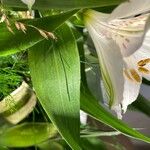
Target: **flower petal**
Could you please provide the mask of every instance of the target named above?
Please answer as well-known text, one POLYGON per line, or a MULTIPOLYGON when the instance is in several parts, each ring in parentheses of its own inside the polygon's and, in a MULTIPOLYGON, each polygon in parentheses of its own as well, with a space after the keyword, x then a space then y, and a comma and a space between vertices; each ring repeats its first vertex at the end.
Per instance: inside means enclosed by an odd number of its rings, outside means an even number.
POLYGON ((127 1, 121 4, 113 11, 111 15, 110 20, 119 19, 117 18, 122 18, 133 17, 140 14, 150 11, 150 1, 148 0, 131 0, 127 1))
POLYGON ((108 22, 108 20, 110 16, 109 14, 104 14, 93 10, 89 10, 86 12, 86 16, 90 19, 88 20, 94 24, 95 31, 102 35, 101 36, 109 38, 114 40, 120 48, 121 52, 124 57, 126 57, 134 53, 142 44, 143 40, 146 30, 144 32, 144 29, 149 27, 149 26, 148 22, 146 25, 146 22, 149 17, 148 13, 144 15, 139 17, 127 19, 119 19, 108 22))
POLYGON ((150 29, 146 34, 144 40, 144 41, 141 47, 134 53, 132 57, 134 57, 135 61, 136 61, 139 68, 140 69, 138 69, 142 76, 147 79, 150 80, 150 29))
MULTIPOLYGON (((111 107, 118 106, 122 100, 123 98, 124 79, 123 74, 123 58, 122 56, 119 48, 113 40, 106 37, 101 34, 101 32, 98 32, 97 29, 97 25, 95 22, 91 21, 89 17, 86 16, 85 19, 86 26, 91 36, 97 51, 98 56, 100 64, 101 70, 101 72, 106 90, 109 101, 110 108, 111 107)), ((102 15, 102 18, 105 19, 104 15, 102 15)), ((101 26, 99 26, 99 29, 102 30, 101 26)))
POLYGON ((122 104, 121 102, 123 112, 125 113, 129 104, 130 104, 136 100, 138 96, 140 88, 140 86, 142 82, 142 76, 139 74, 137 64, 133 56, 131 56, 127 58, 124 58, 126 65, 124 69, 125 69, 124 72, 124 76, 125 74, 124 78, 125 82, 124 86, 124 90, 122 104))
POLYGON ((124 58, 124 59, 126 63, 126 67, 129 71, 133 69, 138 75, 140 79, 139 78, 137 83, 135 79, 134 77, 135 75, 135 72, 133 76, 131 73, 127 74, 126 74, 125 78, 124 95, 123 94, 122 108, 125 114, 128 105, 130 104, 137 99, 139 93, 141 82, 142 84, 142 76, 149 80, 150 80, 150 29, 146 34, 144 40, 143 44, 142 44, 141 48, 138 49, 134 54, 129 57, 124 58))
POLYGON ((128 105, 129 105, 136 100, 139 94, 139 93, 141 82, 135 82, 127 79, 125 80, 124 91, 122 105, 122 109, 124 114, 125 113, 127 109, 128 105))
POLYGON ((134 53, 136 50, 140 48, 143 42, 143 41, 145 34, 149 28, 150 26, 150 21, 149 14, 145 14, 137 17, 126 19, 117 19, 109 22, 109 23, 117 28, 115 35, 113 38, 120 47, 122 54, 126 57, 134 53))

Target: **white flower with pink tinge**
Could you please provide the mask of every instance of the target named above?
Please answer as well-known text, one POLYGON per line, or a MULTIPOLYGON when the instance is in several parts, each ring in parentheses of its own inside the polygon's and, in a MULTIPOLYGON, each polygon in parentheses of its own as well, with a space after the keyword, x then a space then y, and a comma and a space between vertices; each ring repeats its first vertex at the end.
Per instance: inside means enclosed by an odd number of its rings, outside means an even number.
POLYGON ((106 90, 109 101, 109 105, 112 109, 116 111, 118 118, 122 118, 122 113, 125 113, 127 109, 127 106, 137 99, 142 81, 142 77, 150 80, 150 28, 150 0, 130 0, 127 2, 125 2, 120 5, 110 14, 106 14, 102 13, 92 10, 86 10, 84 19, 86 26, 94 43, 98 56, 102 74, 103 80, 106 90))

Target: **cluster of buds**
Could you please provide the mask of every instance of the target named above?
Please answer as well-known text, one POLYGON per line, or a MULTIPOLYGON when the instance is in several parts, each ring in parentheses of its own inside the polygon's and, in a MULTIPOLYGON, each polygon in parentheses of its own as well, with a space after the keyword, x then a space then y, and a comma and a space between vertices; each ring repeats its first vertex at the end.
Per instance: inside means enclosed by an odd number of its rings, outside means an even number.
POLYGON ((27 29, 26 27, 23 23, 19 22, 15 22, 15 25, 17 29, 23 31, 25 34, 27 29))
POLYGON ((1 15, 0 23, 6 22, 5 23, 7 28, 10 32, 14 34, 14 33, 11 27, 11 24, 8 17, 7 16, 4 11, 4 9, 1 9, 2 17, 1 15))
POLYGON ((42 36, 46 39, 49 40, 47 39, 51 38, 55 40, 57 40, 57 39, 53 33, 51 32, 46 31, 38 28, 34 26, 29 25, 31 26, 29 27, 32 27, 37 30, 40 34, 42 36))
POLYGON ((27 30, 27 26, 30 27, 31 27, 38 31, 42 37, 43 37, 48 40, 50 38, 55 39, 56 41, 56 39, 55 35, 51 32, 46 31, 42 29, 40 29, 32 25, 26 25, 23 23, 19 22, 15 22, 15 27, 19 30, 23 31, 25 34, 27 30))
MULTIPOLYGON (((14 30, 13 30, 12 26, 16 28, 16 29, 21 31, 26 34, 27 30, 27 27, 29 27, 33 28, 39 32, 41 36, 48 40, 48 39, 52 38, 51 39, 57 40, 56 39, 55 35, 51 32, 49 32, 39 28, 32 25, 28 25, 21 22, 15 21, 13 25, 9 20, 9 18, 6 14, 4 9, 2 7, 0 11, 1 14, 0 23, 4 23, 3 22, 5 23, 8 30, 13 34, 15 34, 14 30)), ((29 11, 27 11, 28 16, 29 16, 29 11)), ((33 19, 34 18, 28 17, 27 18, 33 19)))
MULTIPOLYGON (((41 36, 48 40, 50 38, 55 39, 56 41, 56 39, 55 35, 51 32, 46 31, 42 29, 40 29, 36 27, 31 25, 25 25, 24 23, 16 21, 14 24, 15 24, 16 29, 21 31, 26 34, 27 28, 27 26, 28 26, 33 28, 39 32, 41 36)), ((15 34, 13 30, 10 22, 6 14, 1 10, 2 14, 2 16, 0 20, 0 24, 1 23, 5 22, 7 29, 13 34, 15 34)))

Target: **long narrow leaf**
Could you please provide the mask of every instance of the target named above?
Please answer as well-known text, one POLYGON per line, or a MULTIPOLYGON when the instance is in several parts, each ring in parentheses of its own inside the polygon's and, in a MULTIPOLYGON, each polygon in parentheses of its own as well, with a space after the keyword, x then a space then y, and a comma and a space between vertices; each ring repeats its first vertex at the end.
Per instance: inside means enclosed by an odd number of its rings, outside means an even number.
MULTIPOLYGON (((98 7, 109 6, 118 4, 126 0, 36 0, 35 5, 34 4, 33 8, 38 9, 49 9, 53 8, 66 9, 66 8, 69 9, 74 8, 72 9, 79 8, 96 7, 98 7)), ((22 0, 1 0, 3 5, 11 7, 19 7, 26 8, 27 6, 20 1, 22 0)))
POLYGON ((35 90, 38 97, 41 103, 47 114, 52 121, 56 126, 61 134, 73 149, 80 150, 79 141, 79 115, 80 105, 79 101, 80 97, 80 65, 78 52, 77 47, 75 40, 71 31, 67 25, 63 25, 62 27, 58 29, 56 33, 58 38, 56 42, 44 41, 34 46, 29 52, 29 58, 31 74, 32 79, 35 90))
POLYGON ((113 128, 130 137, 144 141, 148 143, 150 143, 150 138, 145 136, 137 131, 129 127, 124 123, 120 120, 119 120, 110 113, 103 108, 95 99, 90 93, 88 89, 84 89, 81 94, 81 109, 88 113, 89 114, 97 120, 104 123, 105 124, 112 127, 113 128))

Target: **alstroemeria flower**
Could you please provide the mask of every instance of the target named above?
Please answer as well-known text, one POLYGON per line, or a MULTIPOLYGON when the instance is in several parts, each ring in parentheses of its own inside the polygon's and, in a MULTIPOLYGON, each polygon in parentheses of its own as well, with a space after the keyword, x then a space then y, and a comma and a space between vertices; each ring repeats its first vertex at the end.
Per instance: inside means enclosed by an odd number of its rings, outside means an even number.
POLYGON ((21 0, 22 2, 28 6, 28 7, 30 11, 32 7, 35 2, 35 0, 21 0))
POLYGON ((93 10, 89 10, 85 12, 85 23, 88 30, 90 34, 96 48, 100 64, 102 77, 103 79, 109 101, 109 106, 117 112, 118 118, 122 118, 122 112, 125 113, 129 104, 136 100, 139 93, 140 86, 142 82, 142 76, 150 80, 150 35, 149 26, 150 26, 149 22, 150 0, 131 0, 128 2, 126 2, 120 5, 110 14, 106 14, 98 12, 93 10))

